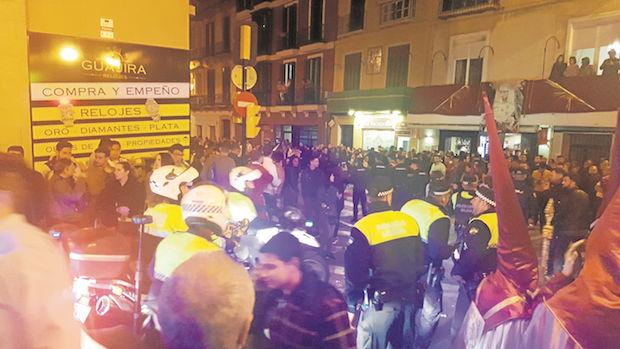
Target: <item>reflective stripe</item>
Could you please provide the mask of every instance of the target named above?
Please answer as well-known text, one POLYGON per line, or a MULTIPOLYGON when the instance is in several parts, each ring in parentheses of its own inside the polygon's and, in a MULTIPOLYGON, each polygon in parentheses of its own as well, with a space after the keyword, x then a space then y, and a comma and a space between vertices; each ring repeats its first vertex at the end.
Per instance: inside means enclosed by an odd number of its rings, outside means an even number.
POLYGON ((71 252, 69 256, 71 260, 79 261, 96 262, 123 262, 129 260, 129 255, 113 255, 91 254, 84 254, 73 252, 71 252))
POLYGON ((430 226, 436 221, 443 218, 449 218, 439 207, 420 199, 415 199, 408 202, 401 208, 401 212, 405 213, 414 219, 419 227, 420 235, 423 242, 427 243, 430 226))
POLYGON ((488 228, 491 236, 487 245, 488 248, 496 248, 497 246, 499 235, 497 214, 494 212, 490 213, 486 213, 479 216, 475 217, 470 220, 470 224, 476 220, 478 220, 485 224, 488 228))
POLYGON ((385 211, 371 214, 363 218, 356 223, 355 227, 366 236, 370 246, 373 246, 401 238, 419 236, 419 229, 417 223, 409 216, 398 211, 385 211))
POLYGON ((525 298, 518 296, 513 296, 508 298, 497 304, 490 309, 483 315, 483 320, 487 320, 495 315, 500 311, 505 308, 513 304, 521 302, 525 302, 525 298))

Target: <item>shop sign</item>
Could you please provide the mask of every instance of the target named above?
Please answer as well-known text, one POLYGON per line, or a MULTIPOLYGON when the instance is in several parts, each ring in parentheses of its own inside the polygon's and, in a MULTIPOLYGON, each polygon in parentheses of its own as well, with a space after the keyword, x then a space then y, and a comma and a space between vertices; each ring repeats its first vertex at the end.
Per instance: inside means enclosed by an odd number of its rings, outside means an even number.
POLYGON ((29 37, 29 54, 33 159, 37 168, 53 154, 55 144, 60 140, 70 141, 74 146, 73 154, 78 158, 89 156, 104 136, 120 141, 126 158, 128 153, 134 156, 153 154, 161 151, 176 143, 189 147, 190 125, 188 52, 184 50, 165 48, 30 32, 29 37))

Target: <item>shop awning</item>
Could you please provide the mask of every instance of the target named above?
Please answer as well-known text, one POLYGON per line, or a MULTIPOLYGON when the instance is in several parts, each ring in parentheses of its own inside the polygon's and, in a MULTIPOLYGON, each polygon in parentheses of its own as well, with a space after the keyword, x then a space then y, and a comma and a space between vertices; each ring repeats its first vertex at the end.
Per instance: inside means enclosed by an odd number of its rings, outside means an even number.
POLYGON ((330 93, 327 99, 327 110, 333 114, 346 114, 350 111, 401 111, 404 115, 409 111, 411 103, 411 98, 414 88, 387 88, 385 89, 361 90, 337 92, 330 93))

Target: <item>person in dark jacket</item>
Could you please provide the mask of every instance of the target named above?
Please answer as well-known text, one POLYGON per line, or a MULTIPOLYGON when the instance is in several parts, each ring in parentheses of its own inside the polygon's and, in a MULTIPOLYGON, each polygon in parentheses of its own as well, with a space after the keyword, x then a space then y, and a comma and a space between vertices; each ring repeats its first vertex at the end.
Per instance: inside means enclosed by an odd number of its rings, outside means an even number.
POLYGON ((107 226, 114 226, 120 223, 126 223, 121 225, 128 229, 127 232, 136 230, 128 228, 132 225, 130 219, 132 216, 139 215, 144 212, 146 195, 144 186, 136 180, 131 171, 131 166, 128 162, 122 161, 115 165, 114 174, 114 180, 108 181, 105 188, 102 193, 100 211, 102 223, 107 226))
POLYGON ((50 223, 54 224, 63 223, 80 224, 82 217, 81 209, 85 206, 83 198, 86 192, 86 185, 82 178, 75 179, 74 176, 76 167, 71 160, 64 158, 59 158, 54 163, 54 171, 49 183, 51 198, 50 219, 50 223))
POLYGON ((282 197, 284 206, 297 206, 298 202, 299 192, 300 164, 300 159, 296 156, 292 156, 289 161, 285 168, 284 183, 282 189, 282 197))
POLYGON ((230 151, 230 147, 226 142, 220 145, 218 152, 213 154, 206 159, 201 176, 201 180, 213 182, 223 188, 230 189, 229 178, 229 173, 236 165, 234 160, 229 155, 230 151))
POLYGON ((556 208, 553 222, 554 228, 553 238, 551 242, 549 263, 548 270, 549 275, 561 270, 564 260, 564 253, 569 245, 573 242, 583 239, 587 236, 592 216, 588 194, 577 187, 575 179, 572 175, 568 174, 563 177, 561 197, 556 208))
POLYGON ((318 154, 312 154, 307 168, 302 171, 301 176, 300 183, 306 218, 313 221, 318 221, 318 216, 321 211, 321 201, 326 185, 326 181, 325 174, 319 169, 320 163, 318 154))
POLYGON ((351 181, 353 184, 353 216, 352 220, 353 222, 357 221, 358 217, 358 208, 361 203, 362 214, 367 216, 367 204, 366 189, 370 179, 371 174, 370 173, 368 162, 366 159, 358 159, 355 167, 351 176, 351 181))

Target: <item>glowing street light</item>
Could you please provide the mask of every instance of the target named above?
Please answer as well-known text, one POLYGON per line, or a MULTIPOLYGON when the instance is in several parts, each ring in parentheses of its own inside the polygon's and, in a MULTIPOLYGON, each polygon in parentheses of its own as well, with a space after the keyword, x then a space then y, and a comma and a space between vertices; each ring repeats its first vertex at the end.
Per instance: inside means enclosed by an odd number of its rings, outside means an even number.
POLYGON ((75 48, 71 46, 66 46, 61 49, 59 53, 60 57, 63 61, 69 62, 73 62, 77 60, 80 56, 80 55, 79 51, 75 48))

